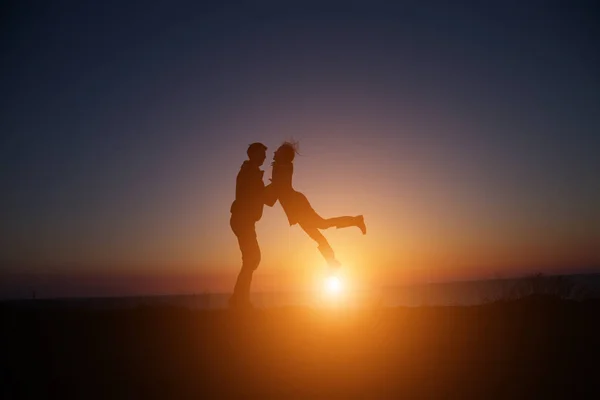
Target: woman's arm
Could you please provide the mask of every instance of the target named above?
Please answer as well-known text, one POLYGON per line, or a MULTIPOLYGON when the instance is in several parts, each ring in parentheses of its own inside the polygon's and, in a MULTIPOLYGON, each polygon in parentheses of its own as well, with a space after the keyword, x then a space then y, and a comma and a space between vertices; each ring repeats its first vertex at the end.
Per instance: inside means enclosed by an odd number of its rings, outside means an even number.
POLYGON ((272 182, 271 184, 267 185, 264 190, 264 204, 272 208, 278 199, 278 194, 276 188, 272 182))
POLYGON ((291 163, 282 164, 278 163, 274 163, 273 167, 272 178, 272 184, 276 186, 280 190, 291 189, 292 187, 293 164, 291 163))

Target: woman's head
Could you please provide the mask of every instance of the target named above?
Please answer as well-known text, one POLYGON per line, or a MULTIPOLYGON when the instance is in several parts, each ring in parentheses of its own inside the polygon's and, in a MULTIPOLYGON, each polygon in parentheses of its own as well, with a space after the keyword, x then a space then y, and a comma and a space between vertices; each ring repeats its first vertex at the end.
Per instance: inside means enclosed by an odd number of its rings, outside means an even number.
POLYGON ((283 162, 281 163, 293 162, 296 154, 298 154, 298 142, 290 141, 286 141, 275 151, 273 159, 276 162, 283 162))

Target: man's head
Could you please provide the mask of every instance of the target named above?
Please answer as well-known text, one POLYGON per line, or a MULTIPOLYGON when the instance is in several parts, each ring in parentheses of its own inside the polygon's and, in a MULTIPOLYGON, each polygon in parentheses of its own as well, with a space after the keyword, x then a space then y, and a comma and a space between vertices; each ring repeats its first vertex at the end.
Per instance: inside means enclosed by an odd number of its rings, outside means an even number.
POLYGON ((260 166, 263 164, 266 158, 266 152, 267 148, 264 144, 257 142, 250 144, 247 150, 247 154, 250 161, 260 166))

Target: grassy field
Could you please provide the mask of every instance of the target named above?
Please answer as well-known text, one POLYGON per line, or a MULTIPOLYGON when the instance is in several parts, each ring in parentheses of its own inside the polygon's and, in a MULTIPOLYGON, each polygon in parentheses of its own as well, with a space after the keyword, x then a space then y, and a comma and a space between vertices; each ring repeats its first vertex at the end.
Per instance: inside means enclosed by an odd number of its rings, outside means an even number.
POLYGON ((573 302, 549 296, 535 296, 471 307, 374 308, 361 310, 294 308, 267 309, 248 314, 238 314, 225 310, 200 311, 174 307, 142 307, 132 310, 87 310, 1 304, 2 342, 0 397, 4 399, 19 398, 220 398, 372 398, 592 398, 600 393, 597 389, 600 360, 600 301, 573 302))

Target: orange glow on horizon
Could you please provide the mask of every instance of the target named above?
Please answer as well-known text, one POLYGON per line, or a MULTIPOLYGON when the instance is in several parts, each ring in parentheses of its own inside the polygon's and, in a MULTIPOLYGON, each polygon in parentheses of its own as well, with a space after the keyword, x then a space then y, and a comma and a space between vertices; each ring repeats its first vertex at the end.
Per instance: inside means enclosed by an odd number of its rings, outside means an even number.
MULTIPOLYGON (((294 180, 296 188, 305 193, 315 210, 324 217, 363 214, 368 230, 367 236, 355 228, 323 230, 346 274, 352 279, 344 279, 344 293, 357 289, 451 280, 484 279, 515 276, 536 272, 553 273, 568 272, 569 267, 600 266, 600 245, 597 218, 570 220, 567 215, 549 217, 543 213, 530 213, 531 203, 515 204, 502 200, 488 200, 484 191, 460 182, 452 185, 443 180, 442 168, 436 168, 435 161, 423 165, 411 159, 411 154, 389 154, 385 148, 335 147, 341 145, 337 141, 325 143, 301 139, 302 152, 307 156, 298 158, 294 180), (405 160, 397 170, 389 168, 388 161, 397 158, 405 160)), ((15 272, 29 270, 33 274, 61 274, 76 282, 80 279, 90 287, 116 287, 127 293, 196 293, 204 291, 221 292, 231 291, 241 264, 241 256, 236 239, 229 226, 229 208, 234 194, 236 173, 243 158, 224 162, 228 176, 210 189, 210 201, 201 199, 202 190, 185 188, 180 195, 193 194, 189 208, 169 207, 163 218, 158 212, 146 218, 107 219, 106 225, 84 225, 61 235, 53 232, 27 251, 17 253, 18 243, 14 245, 15 272)), ((315 276, 321 286, 326 265, 315 244, 298 226, 290 226, 280 205, 264 208, 263 218, 255 225, 263 259, 253 278, 253 292, 315 288, 315 276)), ((265 182, 270 176, 270 166, 265 164, 265 182)))

